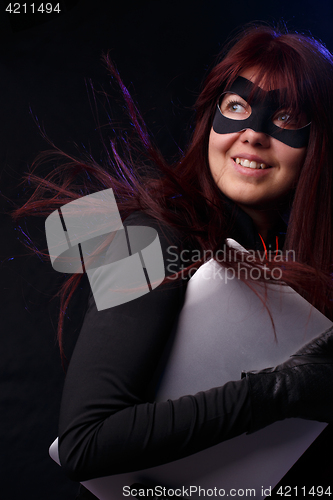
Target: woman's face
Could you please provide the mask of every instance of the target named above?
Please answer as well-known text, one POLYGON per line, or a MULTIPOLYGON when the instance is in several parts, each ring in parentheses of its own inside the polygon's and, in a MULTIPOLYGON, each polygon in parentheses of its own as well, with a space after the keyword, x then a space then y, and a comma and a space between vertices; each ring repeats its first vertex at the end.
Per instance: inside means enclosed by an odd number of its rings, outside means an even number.
MULTIPOLYGON (((212 175, 217 185, 222 192, 246 211, 246 207, 261 210, 275 207, 277 202, 282 201, 286 196, 296 185, 306 152, 306 147, 294 148, 262 132, 257 132, 250 129, 232 133, 217 133, 212 129, 210 133, 208 155, 209 164, 212 175), (250 163, 252 167, 260 166, 264 168, 250 168, 250 163)), ((255 68, 250 68, 239 75, 251 81, 255 80, 256 72, 255 68)), ((244 112, 243 108, 235 104, 231 112, 244 112)), ((276 119, 283 120, 285 116, 281 115, 276 119)))

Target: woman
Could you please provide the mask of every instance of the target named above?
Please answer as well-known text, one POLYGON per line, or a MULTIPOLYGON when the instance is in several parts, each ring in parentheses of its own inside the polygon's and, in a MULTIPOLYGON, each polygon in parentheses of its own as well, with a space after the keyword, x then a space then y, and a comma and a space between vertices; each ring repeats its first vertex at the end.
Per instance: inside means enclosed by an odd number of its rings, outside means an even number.
MULTIPOLYGON (((187 283, 186 274, 204 262, 204 257, 184 267, 181 257, 184 249, 191 255, 222 249, 227 237, 232 237, 245 247, 264 253, 266 269, 281 268, 284 281, 294 287, 318 308, 332 318, 332 185, 332 169, 333 119, 332 115, 333 67, 332 55, 318 42, 297 34, 278 34, 266 26, 247 31, 209 75, 197 102, 197 121, 190 147, 173 170, 169 168, 147 139, 133 104, 124 89, 124 95, 137 132, 144 146, 144 153, 163 173, 163 177, 142 179, 130 169, 132 157, 129 153, 123 162, 113 148, 114 163, 128 182, 112 178, 97 165, 82 165, 74 162, 75 169, 96 177, 92 187, 85 182, 86 193, 112 187, 126 226, 150 226, 158 231, 168 280, 153 291, 125 304, 98 311, 91 295, 84 323, 68 369, 61 408, 59 448, 61 464, 71 479, 80 480, 150 467, 178 459, 245 432, 252 432, 280 419, 292 417, 329 421, 333 419, 332 402, 327 396, 331 390, 332 340, 329 331, 277 369, 248 374, 241 380, 173 401, 154 403, 149 389, 175 320, 182 306, 187 283), (282 248, 295 250, 296 262, 271 258, 282 248), (174 254, 170 260, 169 245, 177 249, 176 268, 174 254)), ((44 183, 20 213, 47 206, 43 197, 49 188, 55 192, 50 209, 80 196, 72 190, 68 190, 68 168, 62 186, 44 183)), ((223 265, 237 269, 239 254, 227 251, 223 265)), ((246 265, 262 270, 263 260, 259 259, 246 265)), ((123 84, 110 64, 114 76, 123 84)))

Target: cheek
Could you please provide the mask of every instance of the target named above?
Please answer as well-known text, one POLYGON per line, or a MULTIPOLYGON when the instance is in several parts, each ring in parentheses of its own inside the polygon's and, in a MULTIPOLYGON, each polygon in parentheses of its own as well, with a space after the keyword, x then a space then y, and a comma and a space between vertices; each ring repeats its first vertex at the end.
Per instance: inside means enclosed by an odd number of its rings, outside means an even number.
POLYGON ((239 134, 217 134, 212 128, 209 139, 208 152, 208 161, 211 173, 215 176, 219 174, 223 168, 227 153, 237 138, 239 134))
POLYGON ((210 133, 209 140, 209 151, 225 152, 231 147, 235 140, 239 135, 238 133, 223 134, 219 134, 215 132, 212 128, 210 133))
POLYGON ((306 153, 306 148, 292 149, 288 146, 283 147, 283 162, 282 162, 285 166, 286 173, 288 178, 293 185, 297 182, 305 159, 306 153), (286 152, 285 148, 289 148, 286 152))

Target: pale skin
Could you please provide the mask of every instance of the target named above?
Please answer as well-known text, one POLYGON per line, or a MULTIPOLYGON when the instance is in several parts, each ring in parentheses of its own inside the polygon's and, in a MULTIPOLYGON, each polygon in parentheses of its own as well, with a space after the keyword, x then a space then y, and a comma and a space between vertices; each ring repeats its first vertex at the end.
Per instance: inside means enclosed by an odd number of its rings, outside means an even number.
MULTIPOLYGON (((225 134, 218 134, 212 128, 209 139, 208 158, 211 173, 218 187, 226 196, 237 204, 253 219, 258 231, 265 240, 268 230, 272 227, 279 216, 277 209, 296 185, 306 154, 306 148, 294 148, 264 133, 246 129, 240 132, 225 134), (251 160, 271 168, 257 170, 248 168, 236 163, 237 158, 251 160)), ((255 80, 256 68, 249 68, 239 75, 251 81, 255 80)), ((262 86, 264 90, 272 90, 266 88, 262 86)))

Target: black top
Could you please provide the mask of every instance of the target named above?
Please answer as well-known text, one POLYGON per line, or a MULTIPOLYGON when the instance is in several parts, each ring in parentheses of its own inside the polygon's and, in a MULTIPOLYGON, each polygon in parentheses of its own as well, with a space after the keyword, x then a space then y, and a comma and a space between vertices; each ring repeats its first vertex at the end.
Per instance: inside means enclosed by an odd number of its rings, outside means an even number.
MULTIPOLYGON (((225 386, 166 402, 154 403, 149 389, 168 340, 175 320, 182 307, 187 284, 187 280, 181 279, 161 286, 133 301, 101 311, 97 311, 92 294, 82 328, 68 369, 62 401, 59 432, 59 449, 61 464, 71 479, 82 481, 97 477, 147 468, 178 459, 216 444, 239 433, 239 424, 243 432, 249 427, 250 413, 249 399, 247 387, 241 388, 234 397, 225 391, 225 386)), ((172 274, 181 264, 179 256, 182 249, 181 237, 173 230, 163 227, 152 218, 144 214, 135 213, 127 219, 125 225, 148 225, 158 230, 165 261, 166 275, 172 274), (178 250, 178 259, 175 263, 175 246, 178 250), (173 245, 172 254, 166 250, 173 245)), ((231 236, 244 245, 257 247, 260 242, 250 218, 237 208, 237 214, 231 236)))

